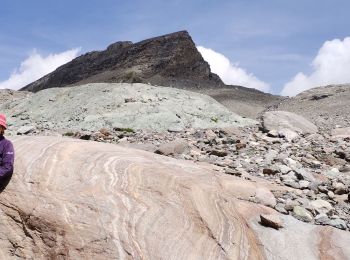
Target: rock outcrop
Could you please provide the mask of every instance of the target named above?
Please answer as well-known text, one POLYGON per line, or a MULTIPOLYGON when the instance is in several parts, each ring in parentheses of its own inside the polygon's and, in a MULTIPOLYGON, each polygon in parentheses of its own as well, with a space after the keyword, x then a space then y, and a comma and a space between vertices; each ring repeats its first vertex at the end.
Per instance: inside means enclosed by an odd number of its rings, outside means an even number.
POLYGON ((114 145, 52 137, 18 137, 13 139, 16 152, 15 172, 7 187, 1 192, 0 201, 1 220, 0 225, 0 258, 5 259, 185 259, 345 259, 350 255, 350 233, 329 227, 315 226, 301 222, 290 216, 281 215, 271 208, 261 205, 274 198, 270 190, 278 191, 285 188, 261 182, 253 182, 213 172, 210 168, 142 151, 124 148, 114 145), (263 226, 259 223, 261 214, 272 216, 276 215, 283 223, 283 227, 279 230, 263 226))
POLYGON ((15 133, 25 134, 35 130, 39 130, 78 131, 96 131, 102 128, 126 128, 159 131, 177 131, 189 128, 206 128, 242 126, 256 124, 256 121, 238 116, 208 96, 174 88, 158 87, 137 83, 133 84, 125 83, 114 84, 98 83, 80 86, 63 88, 53 88, 44 90, 18 100, 0 104, 0 110, 9 116, 9 130, 15 133))

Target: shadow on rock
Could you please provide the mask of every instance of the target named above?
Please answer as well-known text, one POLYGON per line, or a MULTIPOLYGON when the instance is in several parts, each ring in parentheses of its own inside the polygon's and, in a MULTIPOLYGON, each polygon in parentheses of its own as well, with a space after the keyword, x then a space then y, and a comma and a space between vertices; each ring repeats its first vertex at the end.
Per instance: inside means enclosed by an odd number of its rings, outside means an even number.
POLYGON ((2 193, 5 189, 9 183, 12 177, 12 173, 11 175, 4 178, 1 178, 0 181, 0 193, 2 193))

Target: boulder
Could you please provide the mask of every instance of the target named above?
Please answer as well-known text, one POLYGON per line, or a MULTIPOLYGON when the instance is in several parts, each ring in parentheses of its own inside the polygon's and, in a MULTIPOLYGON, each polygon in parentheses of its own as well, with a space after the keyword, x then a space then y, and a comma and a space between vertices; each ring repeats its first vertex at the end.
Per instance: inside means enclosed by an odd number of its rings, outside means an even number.
POLYGON ((263 114, 262 119, 262 126, 264 131, 268 132, 274 130, 279 132, 281 131, 286 133, 284 134, 290 138, 294 139, 296 137, 289 131, 295 132, 299 134, 312 134, 317 132, 318 130, 316 126, 305 118, 301 116, 291 112, 283 111, 268 111, 263 114), (288 131, 284 129, 290 130, 288 131))
POLYGON ((163 155, 172 155, 181 154, 185 152, 185 151, 189 149, 189 147, 188 143, 184 140, 178 139, 180 140, 175 140, 171 142, 162 144, 155 152, 155 153, 163 155))

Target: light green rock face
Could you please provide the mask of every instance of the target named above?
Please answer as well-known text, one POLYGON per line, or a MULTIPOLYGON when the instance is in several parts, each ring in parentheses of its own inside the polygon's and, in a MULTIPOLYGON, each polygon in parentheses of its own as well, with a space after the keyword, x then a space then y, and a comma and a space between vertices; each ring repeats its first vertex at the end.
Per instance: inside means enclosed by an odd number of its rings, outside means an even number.
POLYGON ((9 115, 16 115, 16 117, 9 117, 9 124, 15 128, 33 123, 38 127, 44 127, 58 129, 87 130, 97 130, 103 127, 115 127, 139 129, 147 129, 155 131, 182 130, 189 127, 198 128, 236 127, 257 124, 254 120, 243 118, 231 112, 209 96, 172 88, 158 87, 142 84, 128 84, 124 83, 116 84, 99 83, 67 88, 57 88, 44 90, 6 106, 0 106, 0 110, 9 115))

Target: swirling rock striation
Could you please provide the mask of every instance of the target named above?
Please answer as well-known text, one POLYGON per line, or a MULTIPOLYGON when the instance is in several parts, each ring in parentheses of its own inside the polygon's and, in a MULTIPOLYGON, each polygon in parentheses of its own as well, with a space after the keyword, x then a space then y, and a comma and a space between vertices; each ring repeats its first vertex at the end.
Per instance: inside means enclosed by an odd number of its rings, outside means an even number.
POLYGON ((18 137, 13 139, 16 151, 15 173, 6 188, 0 195, 0 259, 7 259, 346 259, 350 254, 350 233, 331 228, 323 228, 302 223, 288 216, 282 217, 286 227, 280 230, 264 227, 259 224, 259 214, 277 214, 274 210, 262 205, 266 200, 270 203, 274 198, 269 189, 279 189, 267 183, 250 182, 231 176, 218 174, 203 166, 142 151, 106 144, 55 137, 18 137))

